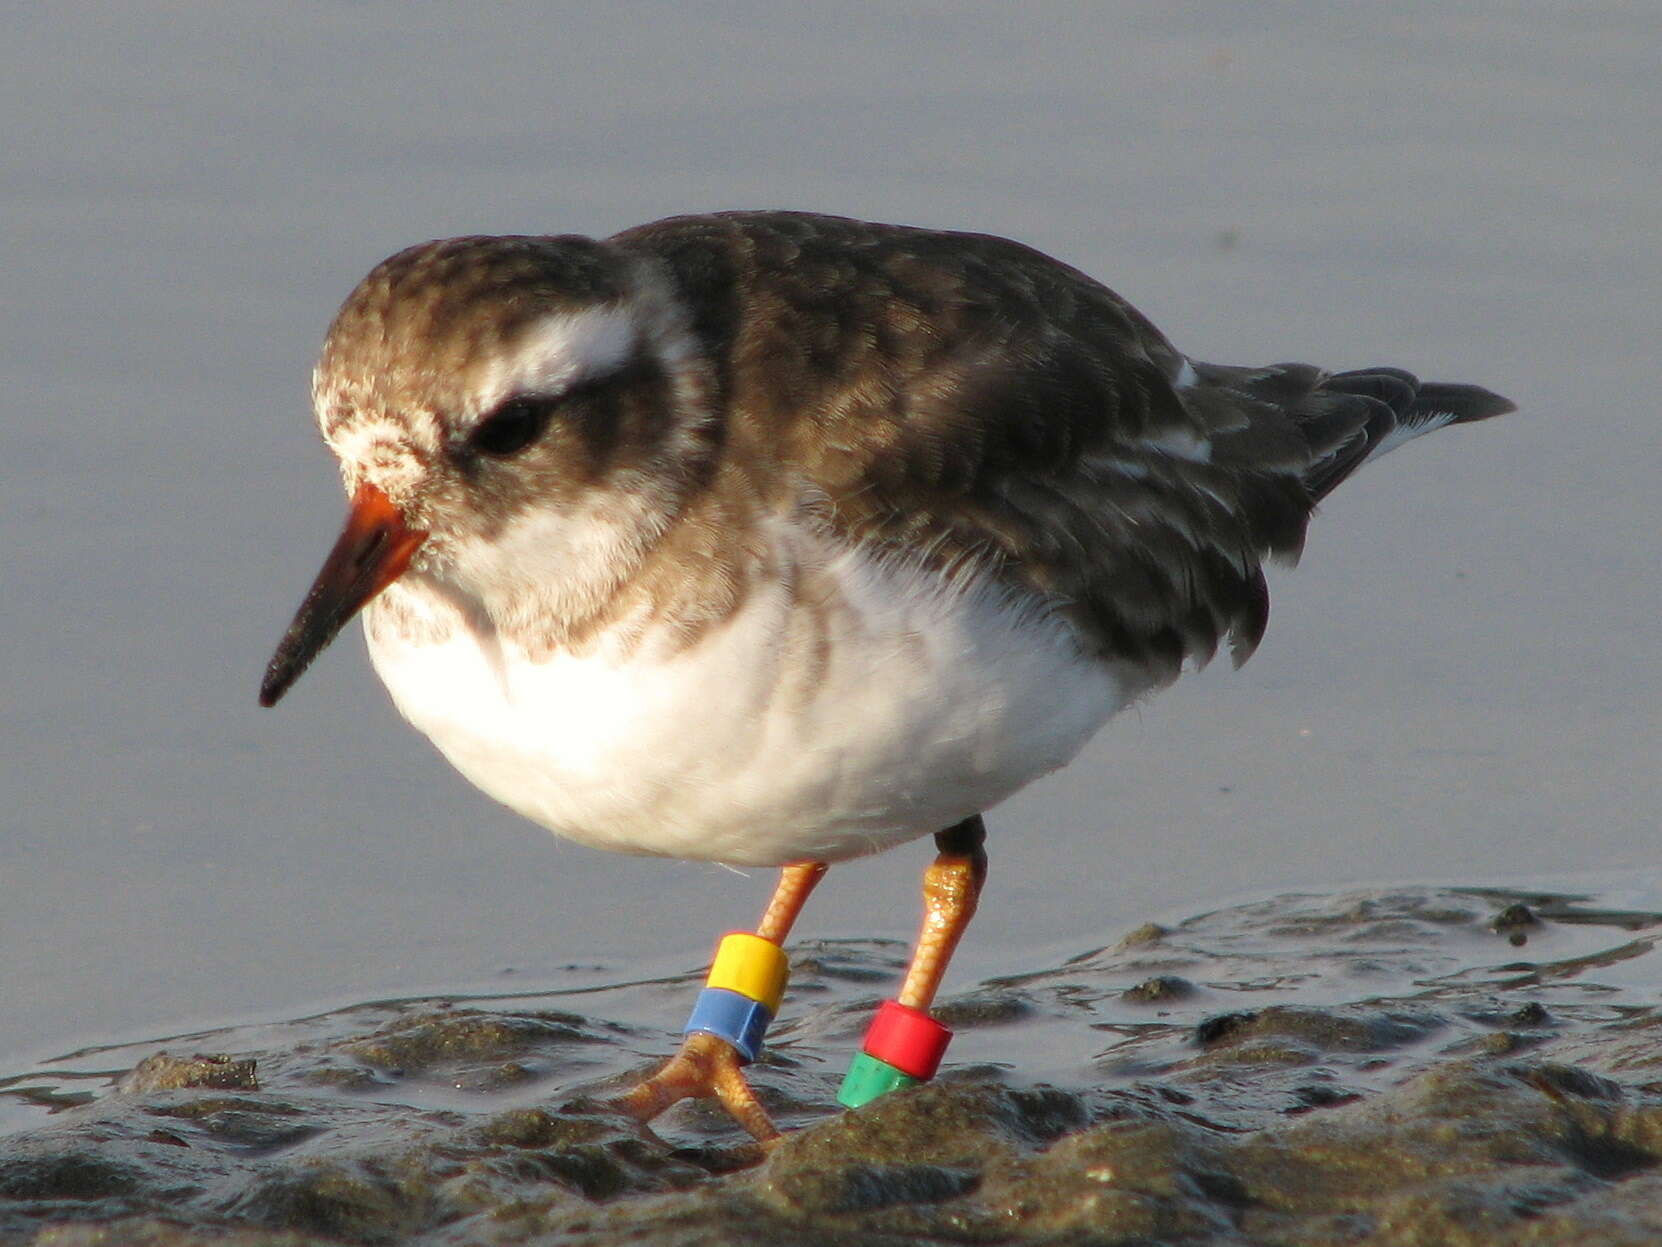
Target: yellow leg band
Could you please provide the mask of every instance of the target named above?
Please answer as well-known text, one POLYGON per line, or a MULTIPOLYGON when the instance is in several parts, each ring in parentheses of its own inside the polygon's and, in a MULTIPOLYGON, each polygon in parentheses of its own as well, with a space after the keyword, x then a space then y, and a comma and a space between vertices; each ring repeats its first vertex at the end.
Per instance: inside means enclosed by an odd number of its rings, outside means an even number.
POLYGON ((770 1014, 777 1015, 788 976, 788 958, 778 944, 750 932, 731 932, 724 936, 719 945, 706 981, 708 987, 730 990, 765 1006, 770 1014))

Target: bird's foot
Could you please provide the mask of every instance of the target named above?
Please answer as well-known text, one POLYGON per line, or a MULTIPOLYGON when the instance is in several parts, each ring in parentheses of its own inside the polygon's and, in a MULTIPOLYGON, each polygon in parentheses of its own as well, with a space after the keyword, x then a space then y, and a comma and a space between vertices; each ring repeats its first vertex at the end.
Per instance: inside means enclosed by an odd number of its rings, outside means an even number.
POLYGON ((679 1052, 656 1073, 613 1102, 611 1106, 645 1124, 685 1098, 713 1098, 718 1099, 727 1112, 765 1148, 780 1139, 780 1133, 744 1077, 739 1054, 725 1040, 703 1031, 687 1034, 679 1052))

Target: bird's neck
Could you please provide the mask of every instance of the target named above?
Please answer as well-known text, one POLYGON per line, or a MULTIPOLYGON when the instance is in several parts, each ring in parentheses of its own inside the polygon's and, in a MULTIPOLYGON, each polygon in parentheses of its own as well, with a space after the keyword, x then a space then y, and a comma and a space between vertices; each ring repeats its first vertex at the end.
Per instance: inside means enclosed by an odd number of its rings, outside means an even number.
POLYGON ((678 648, 695 642, 710 627, 732 617, 759 578, 779 574, 782 553, 757 500, 747 489, 726 487, 720 480, 673 502, 641 492, 607 491, 593 499, 527 512, 499 528, 490 539, 461 540, 390 588, 379 603, 375 625, 429 638, 459 626, 490 634, 539 660, 560 651, 585 652, 603 644, 633 649, 646 641, 678 648))

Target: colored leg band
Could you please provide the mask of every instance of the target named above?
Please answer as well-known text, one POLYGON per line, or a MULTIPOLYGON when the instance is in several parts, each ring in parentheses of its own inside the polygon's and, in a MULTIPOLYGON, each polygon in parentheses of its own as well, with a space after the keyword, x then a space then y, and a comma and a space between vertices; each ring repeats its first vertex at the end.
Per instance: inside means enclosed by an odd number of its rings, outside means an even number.
POLYGON ((854 1056, 838 1094, 838 1102, 846 1108, 855 1109, 893 1091, 918 1084, 920 1080, 914 1078, 861 1050, 854 1056))
POLYGON ((778 1013, 788 975, 788 958, 778 944, 750 932, 734 931, 724 936, 720 942, 707 978, 707 986, 731 991, 761 1004, 772 1014, 778 1013))
POLYGON ((700 993, 682 1033, 704 1032, 712 1034, 731 1045, 745 1063, 753 1062, 759 1053, 762 1041, 772 1017, 772 1012, 763 1004, 731 990, 715 987, 706 987, 700 993))
POLYGON ((953 1032, 923 1012, 891 1000, 882 1002, 861 1047, 851 1063, 837 1098, 846 1108, 857 1108, 890 1092, 927 1081, 935 1075, 953 1032))
POLYGON ((918 1081, 926 1081, 934 1077, 953 1033, 923 1011, 908 1007, 895 1000, 886 1000, 881 1005, 869 1028, 862 1046, 864 1052, 918 1081))

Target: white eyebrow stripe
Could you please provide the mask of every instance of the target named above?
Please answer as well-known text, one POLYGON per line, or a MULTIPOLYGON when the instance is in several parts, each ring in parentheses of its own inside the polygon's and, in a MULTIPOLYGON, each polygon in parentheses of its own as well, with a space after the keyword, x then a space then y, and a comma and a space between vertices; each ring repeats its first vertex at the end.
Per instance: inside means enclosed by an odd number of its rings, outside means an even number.
POLYGON ((622 306, 606 306, 550 315, 526 331, 515 353, 491 365, 479 397, 481 415, 515 394, 558 395, 579 381, 615 371, 636 352, 639 332, 629 312, 622 306))

